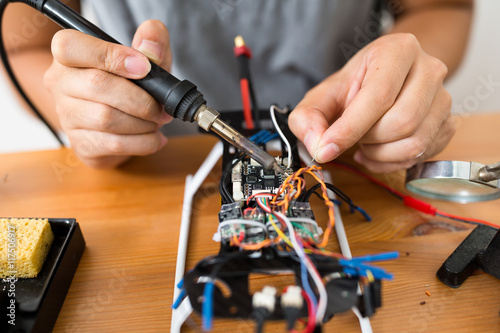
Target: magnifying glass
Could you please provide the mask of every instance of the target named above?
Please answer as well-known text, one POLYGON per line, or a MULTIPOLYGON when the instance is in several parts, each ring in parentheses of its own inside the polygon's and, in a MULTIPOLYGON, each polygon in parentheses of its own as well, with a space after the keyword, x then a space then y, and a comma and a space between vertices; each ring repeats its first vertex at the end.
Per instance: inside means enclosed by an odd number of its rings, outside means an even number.
POLYGON ((500 162, 490 165, 486 165, 474 162, 452 161, 431 161, 419 163, 407 170, 406 181, 406 188, 414 193, 432 198, 462 203, 466 203, 490 200, 500 198, 500 162))

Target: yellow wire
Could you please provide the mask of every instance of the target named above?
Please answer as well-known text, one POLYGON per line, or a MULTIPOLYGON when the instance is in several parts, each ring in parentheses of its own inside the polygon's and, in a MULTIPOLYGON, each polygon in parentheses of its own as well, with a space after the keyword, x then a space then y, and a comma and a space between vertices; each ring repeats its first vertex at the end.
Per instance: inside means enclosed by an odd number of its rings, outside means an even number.
POLYGON ((292 248, 294 248, 290 240, 277 226, 274 222, 272 216, 273 215, 269 215, 270 219, 271 220, 269 220, 271 224, 280 237, 292 248))

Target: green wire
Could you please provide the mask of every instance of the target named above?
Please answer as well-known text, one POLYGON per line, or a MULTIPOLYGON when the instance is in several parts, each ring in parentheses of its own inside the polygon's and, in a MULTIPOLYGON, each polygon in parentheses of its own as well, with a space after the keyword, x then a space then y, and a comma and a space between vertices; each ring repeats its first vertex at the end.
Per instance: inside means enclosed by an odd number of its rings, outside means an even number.
POLYGON ((307 233, 313 240, 317 241, 317 240, 310 230, 307 229, 302 225, 297 222, 292 222, 292 226, 297 227, 307 233))

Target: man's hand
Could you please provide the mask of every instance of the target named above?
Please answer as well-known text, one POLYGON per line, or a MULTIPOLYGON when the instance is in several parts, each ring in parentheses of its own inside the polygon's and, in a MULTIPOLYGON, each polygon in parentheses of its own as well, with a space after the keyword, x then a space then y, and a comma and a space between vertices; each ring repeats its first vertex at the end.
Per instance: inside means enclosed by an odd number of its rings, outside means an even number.
POLYGON ((147 21, 140 26, 135 35, 131 48, 103 41, 73 30, 62 30, 55 35, 52 42, 53 63, 45 76, 45 85, 55 98, 57 111, 62 126, 71 141, 74 151, 87 165, 100 168, 113 167, 128 159, 132 155, 146 155, 156 152, 165 145, 166 139, 159 131, 160 127, 171 120, 159 104, 145 91, 127 79, 139 79, 145 77, 152 68, 147 57, 168 71, 171 64, 171 52, 169 48, 169 35, 165 26, 160 21, 147 21))
POLYGON ((358 142, 360 148, 354 155, 355 160, 375 172, 389 172, 409 167, 419 161, 434 155, 443 149, 454 133, 455 127, 451 114, 451 97, 442 85, 448 69, 441 61, 425 53, 415 37, 410 34, 400 33, 387 35, 379 38, 361 50, 339 71, 326 79, 308 92, 292 113, 289 122, 291 130, 303 142, 310 153, 320 163, 330 161, 358 142))

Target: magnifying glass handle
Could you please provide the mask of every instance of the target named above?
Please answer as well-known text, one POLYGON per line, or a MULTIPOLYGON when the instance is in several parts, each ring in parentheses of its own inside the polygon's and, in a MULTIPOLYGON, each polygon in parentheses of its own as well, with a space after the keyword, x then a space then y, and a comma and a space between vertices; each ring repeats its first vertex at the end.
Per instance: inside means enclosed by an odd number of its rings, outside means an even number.
POLYGON ((497 163, 486 165, 479 170, 479 178, 481 181, 488 182, 500 179, 500 162, 497 162, 497 163))

